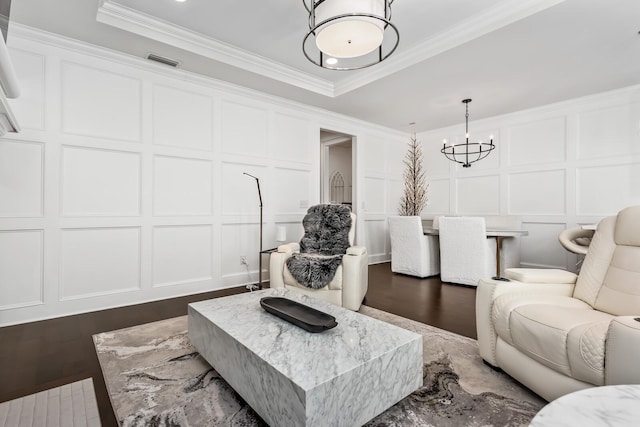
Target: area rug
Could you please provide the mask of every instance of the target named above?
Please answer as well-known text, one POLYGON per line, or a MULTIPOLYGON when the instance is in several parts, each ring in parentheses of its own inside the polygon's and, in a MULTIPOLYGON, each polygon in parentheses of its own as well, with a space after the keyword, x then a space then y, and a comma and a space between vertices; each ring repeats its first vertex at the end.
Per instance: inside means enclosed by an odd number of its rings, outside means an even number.
POLYGON ((69 427, 99 427, 101 424, 95 395, 93 382, 91 378, 82 380, 46 390, 30 395, 9 401, 0 403, 0 427, 58 427, 62 426, 69 427))
MULTIPOLYGON (((93 339, 116 417, 122 426, 265 426, 264 422, 197 352, 189 343, 187 332, 187 316, 166 320, 96 335, 93 339)), ((494 370, 483 363, 474 340, 372 308, 363 306, 361 313, 421 334, 424 338, 424 351, 423 386, 413 393, 369 422, 366 426, 526 426, 545 402, 503 373, 494 370)))

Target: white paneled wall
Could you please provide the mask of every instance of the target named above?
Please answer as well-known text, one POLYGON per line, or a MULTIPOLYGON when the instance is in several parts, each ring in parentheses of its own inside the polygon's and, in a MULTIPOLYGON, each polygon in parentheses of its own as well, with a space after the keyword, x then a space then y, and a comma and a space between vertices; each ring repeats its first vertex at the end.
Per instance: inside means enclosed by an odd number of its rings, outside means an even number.
POLYGON ((522 215, 529 236, 522 238, 522 266, 575 268, 576 257, 566 252, 558 243, 557 235, 566 228, 596 222, 606 216, 614 215, 625 206, 640 205, 640 88, 636 86, 470 123, 471 140, 485 140, 489 133, 496 135, 497 148, 488 157, 466 169, 446 160, 439 152, 443 139, 461 142, 464 132, 464 124, 418 134, 423 144, 427 170, 431 184, 429 195, 430 203, 422 216, 428 219, 440 214, 484 215, 499 214, 522 215))
MULTIPOLYGON (((0 139, 0 326, 9 324, 206 291, 254 282, 258 279, 259 206, 256 182, 242 172, 260 177, 264 208, 264 249, 276 246, 276 226, 285 227, 288 241, 298 241, 302 234, 301 220, 308 206, 318 203, 320 192, 320 128, 354 135, 356 141, 356 188, 358 223, 356 240, 385 258, 386 189, 386 172, 375 164, 368 168, 376 175, 372 192, 357 191, 358 184, 364 189, 366 161, 381 158, 374 150, 385 150, 401 134, 371 124, 108 51, 16 25, 8 42, 22 88, 22 97, 10 101, 24 131, 0 139), (240 264, 240 256, 247 256, 249 267, 240 264), (367 230, 379 235, 367 238, 367 230), (367 205, 375 212, 367 214, 367 205), (373 151, 366 147, 372 141, 373 151)), ((263 272, 266 276, 268 257, 263 257, 263 272)))

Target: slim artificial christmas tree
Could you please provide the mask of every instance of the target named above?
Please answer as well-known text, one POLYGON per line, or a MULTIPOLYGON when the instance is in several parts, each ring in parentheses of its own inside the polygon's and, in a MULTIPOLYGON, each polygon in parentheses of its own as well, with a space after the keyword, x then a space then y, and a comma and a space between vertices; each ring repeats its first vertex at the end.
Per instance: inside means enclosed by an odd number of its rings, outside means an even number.
POLYGON ((426 182, 425 172, 423 168, 423 159, 422 146, 417 142, 416 135, 413 133, 410 139, 408 151, 404 159, 405 169, 403 174, 404 182, 404 193, 400 200, 399 215, 404 216, 419 216, 427 203, 427 191, 429 186, 426 182))

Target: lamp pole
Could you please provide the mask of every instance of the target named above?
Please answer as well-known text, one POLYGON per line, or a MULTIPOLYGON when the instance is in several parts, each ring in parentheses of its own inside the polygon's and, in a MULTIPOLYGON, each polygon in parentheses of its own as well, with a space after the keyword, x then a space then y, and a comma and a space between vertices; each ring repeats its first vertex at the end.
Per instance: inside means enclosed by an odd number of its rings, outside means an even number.
POLYGON ((262 289, 262 271, 263 231, 263 205, 260 186, 259 178, 249 174, 245 172, 242 173, 256 180, 259 199, 259 255, 258 253, 259 258, 258 281, 256 285, 252 284, 247 285, 248 290, 262 289))

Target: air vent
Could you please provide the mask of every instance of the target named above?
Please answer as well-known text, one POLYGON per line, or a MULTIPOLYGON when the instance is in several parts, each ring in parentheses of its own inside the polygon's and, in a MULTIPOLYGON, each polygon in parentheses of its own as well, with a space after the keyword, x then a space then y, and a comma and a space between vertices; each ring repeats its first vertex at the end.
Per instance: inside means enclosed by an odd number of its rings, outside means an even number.
POLYGON ((167 65, 173 67, 178 67, 181 63, 181 61, 179 61, 169 58, 158 55, 152 53, 148 53, 146 57, 146 59, 147 59, 167 65))

